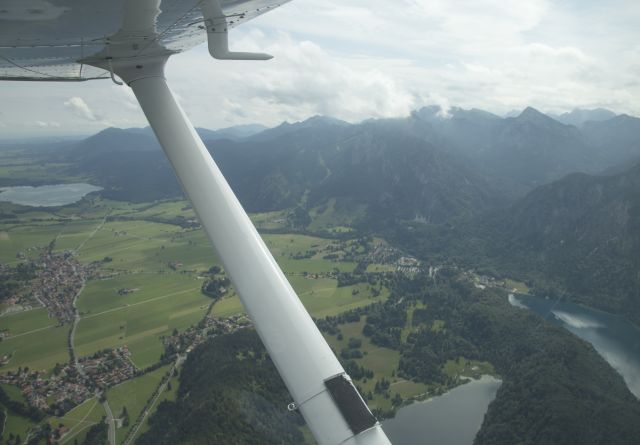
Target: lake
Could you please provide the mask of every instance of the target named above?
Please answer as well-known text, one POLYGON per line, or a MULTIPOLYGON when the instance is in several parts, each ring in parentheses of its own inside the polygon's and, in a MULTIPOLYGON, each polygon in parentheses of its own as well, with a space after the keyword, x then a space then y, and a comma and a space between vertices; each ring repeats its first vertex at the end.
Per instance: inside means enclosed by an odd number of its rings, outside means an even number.
POLYGON ((502 381, 490 376, 482 376, 481 378, 457 387, 442 395, 422 402, 417 402, 402 408, 397 411, 395 418, 384 421, 382 427, 394 445, 414 445, 427 444, 450 445, 471 445, 482 424, 489 403, 493 400, 502 381))
POLYGON ((546 318, 550 322, 559 325, 592 344, 598 353, 615 369, 621 374, 631 392, 640 400, 640 330, 622 317, 591 309, 569 302, 559 301, 526 295, 517 295, 509 294, 509 302, 514 306, 532 310, 546 318))
POLYGON ((35 187, 27 186, 8 187, 0 188, 0 201, 7 201, 20 205, 38 207, 47 207, 67 205, 78 201, 87 194, 96 191, 101 190, 103 188, 84 183, 47 185, 35 187))

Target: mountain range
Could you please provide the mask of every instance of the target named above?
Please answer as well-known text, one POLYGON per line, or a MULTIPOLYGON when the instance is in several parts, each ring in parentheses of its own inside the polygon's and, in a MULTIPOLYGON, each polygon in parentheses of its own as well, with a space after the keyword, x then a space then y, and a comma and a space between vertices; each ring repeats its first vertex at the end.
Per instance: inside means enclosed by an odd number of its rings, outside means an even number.
POLYGON ((492 258, 501 258, 503 263, 510 263, 522 270, 536 271, 549 280, 556 280, 571 291, 574 300, 612 312, 626 314, 636 323, 640 322, 640 161, 619 173, 608 176, 602 176, 574 173, 558 181, 539 187, 511 206, 484 220, 485 234, 491 233, 492 244, 486 248, 492 258))
MULTIPOLYGON (((352 198, 372 209, 388 210, 401 219, 414 217, 432 222, 441 222, 460 216, 470 216, 521 197, 536 187, 575 172, 595 173, 612 168, 640 156, 640 119, 624 115, 605 120, 584 122, 580 128, 562 123, 529 107, 516 117, 502 118, 481 110, 450 109, 445 116, 438 107, 426 107, 402 119, 371 120, 358 124, 350 124, 336 119, 318 116, 293 124, 288 123, 269 129, 248 126, 217 131, 199 130, 204 141, 245 206, 252 211, 274 210, 300 204, 307 207, 317 205, 330 198, 352 198)), ((108 129, 67 148, 67 158, 76 164, 76 173, 88 173, 115 198, 138 200, 161 199, 180 195, 179 187, 150 129, 108 129)))
MULTIPOLYGON (((352 223, 364 230, 382 231, 409 225, 438 228, 449 232, 443 237, 428 229, 425 241, 412 239, 408 244, 425 257, 438 251, 450 256, 453 250, 466 260, 477 257, 477 264, 495 264, 525 278, 540 282, 554 281, 594 306, 620 313, 630 307, 633 319, 640 322, 640 238, 640 119, 626 115, 613 115, 605 110, 577 111, 553 118, 529 107, 514 117, 503 118, 482 110, 473 109, 425 107, 405 118, 370 120, 355 124, 321 116, 268 129, 253 126, 217 131, 197 130, 247 211, 267 211, 298 207, 318 215, 329 203, 353 213, 352 223)), ((72 166, 73 174, 88 176, 105 189, 102 193, 109 198, 140 201, 179 197, 181 192, 172 172, 150 129, 109 129, 55 152, 72 166)))

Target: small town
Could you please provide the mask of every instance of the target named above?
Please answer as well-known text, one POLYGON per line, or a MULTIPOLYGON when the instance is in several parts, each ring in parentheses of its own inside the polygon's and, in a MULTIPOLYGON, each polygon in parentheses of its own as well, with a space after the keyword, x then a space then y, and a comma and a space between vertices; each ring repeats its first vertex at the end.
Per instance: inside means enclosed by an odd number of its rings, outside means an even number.
POLYGON ((102 390, 132 378, 140 373, 130 360, 130 353, 126 346, 120 348, 103 350, 89 357, 84 357, 79 360, 80 373, 75 364, 56 365, 51 374, 38 370, 32 370, 26 367, 0 375, 0 383, 15 385, 19 388, 30 406, 57 415, 62 414, 92 396, 98 390, 102 390))
MULTIPOLYGON (((50 374, 39 370, 32 370, 26 367, 0 374, 0 383, 15 385, 19 388, 30 406, 55 415, 61 415, 101 391, 143 374, 131 361, 131 354, 126 345, 115 349, 106 349, 87 357, 80 358, 77 364, 69 363, 62 365, 58 364, 50 374)), ((198 325, 181 332, 174 330, 173 334, 162 339, 166 350, 160 361, 171 361, 179 354, 184 356, 208 338, 233 332, 251 325, 249 318, 245 315, 237 315, 221 319, 207 315, 198 325)))
POLYGON ((47 308, 51 317, 57 319, 60 324, 71 323, 75 317, 74 300, 83 287, 91 266, 84 266, 75 260, 71 252, 66 251, 62 253, 52 253, 51 249, 43 249, 37 263, 37 276, 31 283, 32 294, 41 304, 47 308))
POLYGON ((231 333, 243 328, 250 326, 251 322, 248 316, 244 314, 240 314, 225 318, 216 318, 209 315, 205 316, 197 326, 189 328, 182 332, 174 331, 171 336, 167 336, 162 338, 165 350, 164 356, 169 357, 177 354, 190 353, 195 347, 204 342, 207 338, 231 333))

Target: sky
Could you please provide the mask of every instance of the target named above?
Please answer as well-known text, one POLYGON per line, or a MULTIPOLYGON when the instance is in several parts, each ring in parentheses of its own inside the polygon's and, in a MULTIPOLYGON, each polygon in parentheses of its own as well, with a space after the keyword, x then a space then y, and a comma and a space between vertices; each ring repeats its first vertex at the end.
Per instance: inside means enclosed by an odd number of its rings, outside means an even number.
MULTIPOLYGON (((577 108, 607 108, 616 112, 640 116, 640 1, 636 0, 456 0, 295 0, 230 32, 231 50, 266 51, 276 57, 266 62, 217 61, 210 57, 205 44, 169 59, 166 79, 195 126, 214 129, 253 122, 273 127, 284 121, 295 122, 320 114, 355 122, 370 118, 407 116, 412 110, 428 105, 440 105, 445 111, 452 106, 483 109, 501 115, 530 106, 549 113, 560 113, 577 108)), ((80 83, 49 84, 45 83, 0 82, 0 138, 73 134, 92 134, 106 127, 138 127, 148 125, 130 89, 103 80, 80 83)))

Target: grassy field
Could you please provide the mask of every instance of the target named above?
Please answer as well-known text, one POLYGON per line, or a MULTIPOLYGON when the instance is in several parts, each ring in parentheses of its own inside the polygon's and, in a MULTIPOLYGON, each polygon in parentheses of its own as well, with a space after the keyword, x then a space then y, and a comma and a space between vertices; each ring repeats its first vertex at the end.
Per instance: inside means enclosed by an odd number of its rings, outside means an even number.
POLYGON ((57 324, 56 320, 50 318, 46 309, 44 308, 36 308, 28 311, 12 313, 0 317, 0 321, 2 328, 9 330, 12 336, 28 333, 28 332, 57 324))
POLYGON ((17 252, 21 252, 30 257, 35 257, 38 253, 36 247, 44 247, 56 238, 58 249, 74 249, 84 240, 95 226, 96 222, 92 221, 74 221, 60 222, 56 220, 50 223, 40 222, 28 222, 24 224, 0 225, 0 229, 4 234, 0 242, 0 262, 11 264, 15 264, 20 261, 16 256, 17 252))
POLYGON ((200 293, 202 281, 185 275, 173 273, 165 275, 153 274, 136 274, 90 283, 80 297, 78 305, 83 314, 77 329, 75 343, 78 355, 88 355, 105 348, 127 345, 132 354, 132 361, 140 368, 147 367, 158 360, 163 350, 160 335, 170 335, 173 329, 183 329, 195 324, 205 315, 211 300, 200 293), (140 290, 124 296, 118 295, 117 288, 132 287, 140 290))
POLYGON ((477 379, 484 375, 495 375, 495 370, 489 362, 485 362, 472 360, 468 360, 463 357, 460 357, 456 360, 450 360, 446 362, 443 369, 446 375, 453 377, 465 377, 477 379))
POLYGON ((57 321, 49 318, 45 308, 41 308, 0 317, 0 325, 10 330, 12 336, 0 342, 0 357, 10 353, 12 357, 8 365, 2 368, 3 371, 14 370, 21 366, 27 366, 32 369, 44 370, 52 368, 57 363, 65 363, 69 358, 67 347, 67 338, 70 326, 57 326, 57 321))
POLYGON ((366 206, 358 204, 351 203, 347 201, 340 201, 332 197, 325 205, 319 206, 311 209, 309 213, 312 219, 309 229, 313 231, 324 230, 328 230, 337 233, 342 233, 353 230, 349 226, 353 225, 356 221, 364 215, 366 211, 366 206))
POLYGON ((285 211, 263 212, 265 213, 251 214, 250 216, 253 223, 258 229, 281 229, 286 226, 287 211, 285 211))
POLYGON ((97 423, 102 421, 106 414, 102 405, 96 397, 92 397, 68 412, 62 417, 52 417, 48 420, 52 427, 56 427, 61 423, 70 429, 58 442, 60 445, 69 444, 73 444, 76 439, 79 444, 83 442, 86 434, 91 427, 97 423))
POLYGON ((355 382, 361 390, 365 396, 370 391, 374 397, 368 402, 370 408, 376 408, 388 410, 393 406, 391 400, 395 394, 399 394, 406 399, 424 394, 429 386, 423 384, 405 380, 396 376, 400 355, 398 351, 377 346, 371 343, 369 339, 361 333, 365 322, 364 318, 360 321, 340 325, 341 341, 337 336, 329 335, 324 336, 337 354, 348 345, 349 339, 354 338, 362 342, 360 349, 364 355, 361 359, 354 359, 358 364, 374 372, 374 378, 355 382), (374 394, 375 384, 384 378, 390 382, 390 398, 386 398, 380 394, 374 394))
MULTIPOLYGON (((165 388, 164 392, 160 396, 155 403, 152 408, 152 412, 156 409, 158 405, 164 401, 173 401, 176 399, 179 382, 178 378, 174 376, 170 379, 171 389, 165 388)), ((134 442, 140 435, 149 430, 150 427, 149 422, 149 418, 152 416, 147 416, 147 417, 133 438, 134 442)))
POLYGON ((17 146, 11 147, 6 147, 2 146, 0 152, 0 176, 6 183, 23 184, 30 184, 34 183, 41 184, 64 183, 82 182, 85 178, 69 175, 68 170, 69 164, 51 162, 47 159, 45 163, 43 156, 35 152, 29 152, 17 146))
POLYGON ((305 235, 293 234, 264 234, 263 238, 269 249, 282 269, 288 273, 301 273, 305 272, 312 273, 330 272, 336 269, 342 272, 351 272, 357 265, 351 262, 340 262, 323 259, 325 249, 336 242, 333 240, 305 235), (304 258, 296 259, 295 256, 305 253, 313 249, 319 253, 309 258, 304 258))
POLYGON ((513 289, 517 292, 526 294, 529 293, 530 289, 524 282, 522 282, 507 278, 507 279, 504 280, 504 287, 508 289, 513 289))
MULTIPOLYGON (((71 250, 79 262, 86 263, 97 262, 100 273, 112 277, 88 281, 76 304, 81 316, 74 340, 77 356, 89 355, 102 349, 127 345, 132 353, 132 362, 141 369, 157 362, 163 349, 160 337, 196 324, 207 312, 211 299, 201 294, 202 274, 214 265, 221 265, 202 229, 186 229, 172 223, 179 217, 194 218, 194 214, 186 201, 130 204, 95 197, 70 206, 53 209, 19 209, 11 223, 0 224, 0 262, 14 264, 18 263, 17 252, 22 252, 32 259, 37 257, 39 248, 55 240, 55 251, 71 250), (135 291, 120 296, 118 290, 127 288, 135 291)), ((350 272, 356 267, 356 263, 324 259, 328 252, 342 254, 335 240, 297 234, 265 234, 263 238, 310 313, 317 318, 331 315, 386 299, 389 293, 385 288, 375 299, 368 285, 362 284, 338 288, 336 280, 326 275, 335 271, 350 272)), ((2 371, 28 366, 32 369, 50 369, 57 363, 68 362, 67 337, 71 326, 57 327, 57 321, 49 318, 46 310, 41 308, 0 318, 0 326, 9 329, 13 336, 0 343, 0 355, 12 354, 11 362, 2 371)), ((133 421, 167 368, 166 367, 108 390, 107 397, 116 416, 125 404, 133 421)), ((102 406, 92 398, 60 418, 48 418, 53 425, 62 423, 70 427, 72 431, 64 436, 61 443, 81 442, 88 428, 105 414, 102 406)), ((391 375, 389 351, 367 344, 371 354, 361 360, 382 376, 391 375)), ((242 312, 242 307, 232 287, 228 296, 214 304, 213 315, 226 316, 242 312)), ((286 223, 286 211, 251 215, 257 226, 268 229, 282 228, 286 223)), ((25 433, 30 422, 10 416, 7 422, 8 431, 25 433)), ((341 212, 334 202, 323 214, 326 219, 341 212)), ((352 229, 340 224, 331 225, 331 229, 344 234, 352 229)), ((175 398, 177 381, 171 390, 162 395, 161 400, 175 398)), ((118 440, 122 441, 127 431, 118 429, 118 440)), ((15 209, 16 205, 0 204, 0 209, 15 209)))
POLYGON ((20 390, 17 386, 6 384, 0 384, 0 386, 4 392, 8 395, 10 399, 14 400, 21 403, 26 403, 26 399, 25 398, 22 394, 20 390))
POLYGON ((123 383, 112 388, 107 391, 107 399, 114 416, 118 418, 122 412, 124 406, 126 406, 130 419, 130 426, 117 429, 116 433, 117 443, 122 443, 129 429, 133 424, 145 406, 146 403, 158 386, 165 373, 170 369, 172 365, 168 365, 160 368, 135 379, 123 383))
POLYGON ((23 440, 27 437, 29 429, 36 425, 36 423, 28 419, 14 414, 3 406, 4 405, 0 404, 0 409, 6 412, 7 416, 6 421, 4 427, 4 432, 3 437, 8 438, 9 434, 13 434, 15 436, 20 435, 21 439, 23 440))
MULTIPOLYGON (((319 318, 338 314, 354 308, 365 306, 377 302, 384 301, 388 296, 388 290, 384 288, 378 297, 373 297, 369 285, 359 284, 351 286, 337 287, 337 280, 328 278, 311 279, 296 275, 287 277, 300 299, 312 316, 319 318)), ((233 295, 217 301, 212 310, 213 315, 223 317, 245 312, 237 295, 233 295)))
POLYGON ((371 273, 394 272, 396 269, 396 265, 392 264, 376 264, 372 263, 367 265, 366 272, 371 273))

